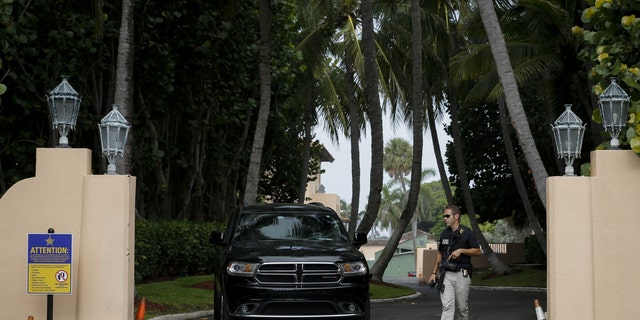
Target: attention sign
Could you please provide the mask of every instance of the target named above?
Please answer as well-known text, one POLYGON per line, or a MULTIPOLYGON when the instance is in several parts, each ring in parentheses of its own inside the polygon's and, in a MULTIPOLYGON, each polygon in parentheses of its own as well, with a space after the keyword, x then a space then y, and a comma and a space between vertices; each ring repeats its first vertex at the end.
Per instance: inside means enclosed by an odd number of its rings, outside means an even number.
POLYGON ((46 234, 28 234, 28 249, 27 253, 28 259, 28 275, 27 294, 71 294, 71 275, 72 253, 72 234, 62 234, 48 233, 46 234))

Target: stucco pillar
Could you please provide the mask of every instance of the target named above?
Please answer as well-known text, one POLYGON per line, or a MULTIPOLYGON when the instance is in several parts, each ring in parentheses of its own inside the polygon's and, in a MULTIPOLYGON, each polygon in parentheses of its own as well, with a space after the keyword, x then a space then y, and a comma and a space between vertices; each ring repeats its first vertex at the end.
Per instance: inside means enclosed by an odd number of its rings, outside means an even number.
POLYGON ((594 311, 593 280, 592 229, 591 208, 589 199, 591 194, 589 181, 588 177, 562 177, 550 177, 547 181, 547 288, 547 309, 551 319, 571 319, 592 320, 594 311), (558 315, 571 315, 569 318, 558 315))
POLYGON ((635 257, 640 241, 640 207, 637 200, 640 187, 640 158, 630 150, 600 150, 591 152, 591 177, 552 177, 547 180, 547 217, 548 289, 547 298, 550 319, 635 319, 640 313, 640 304, 636 301, 640 293, 640 278, 636 274, 635 257))
POLYGON ((27 262, 28 234, 47 233, 49 228, 54 228, 56 233, 72 234, 73 240, 72 247, 71 295, 54 295, 53 319, 133 319, 133 272, 135 177, 91 175, 91 151, 86 149, 64 148, 42 148, 36 150, 36 176, 15 183, 0 199, 0 241, 3 245, 3 266, 0 270, 0 277, 3 281, 3 288, 0 292, 2 304, 1 319, 25 319, 29 316, 39 319, 46 319, 47 295, 27 295, 27 262))
POLYGON ((79 289, 77 311, 78 319, 131 319, 133 315, 134 285, 134 209, 135 177, 121 175, 103 175, 99 176, 86 176, 84 180, 84 194, 81 243, 81 254, 77 276, 79 289))

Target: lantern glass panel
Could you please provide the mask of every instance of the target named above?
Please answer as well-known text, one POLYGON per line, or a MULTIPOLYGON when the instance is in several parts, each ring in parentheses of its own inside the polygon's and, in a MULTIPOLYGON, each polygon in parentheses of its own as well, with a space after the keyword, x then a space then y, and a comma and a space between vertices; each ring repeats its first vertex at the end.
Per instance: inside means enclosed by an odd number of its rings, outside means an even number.
POLYGON ((103 118, 99 124, 101 145, 103 154, 107 159, 109 163, 108 167, 107 174, 115 174, 115 162, 118 155, 122 156, 124 152, 124 148, 127 138, 130 126, 126 120, 118 111, 117 105, 113 105, 113 109, 103 118))
POLYGON ((128 128, 119 126, 116 124, 110 123, 100 124, 101 136, 101 140, 103 153, 108 154, 115 154, 122 153, 124 146, 125 141, 128 128))
POLYGON ((618 137, 620 133, 626 125, 626 123, 630 99, 629 95, 618 85, 615 78, 611 78, 611 83, 603 92, 600 96, 598 102, 600 112, 602 119, 602 124, 604 128, 610 135, 612 148, 616 148, 619 144, 618 137))
POLYGON ((47 97, 52 128, 57 131, 60 136, 59 146, 68 147, 68 141, 67 136, 71 130, 75 129, 75 127, 79 111, 81 100, 80 96, 78 94, 68 82, 66 76, 63 76, 63 79, 57 87, 49 93, 48 97, 47 97))
POLYGON ((53 101, 55 108, 53 115, 55 120, 54 124, 61 124, 74 125, 77 114, 73 111, 76 111, 75 105, 76 103, 76 99, 67 97, 54 97, 53 101))
POLYGON ((552 126, 556 147, 558 157, 563 159, 566 165, 565 171, 565 175, 574 175, 572 165, 575 159, 580 157, 585 126, 576 114, 571 111, 571 105, 567 103, 565 112, 556 120, 552 126))

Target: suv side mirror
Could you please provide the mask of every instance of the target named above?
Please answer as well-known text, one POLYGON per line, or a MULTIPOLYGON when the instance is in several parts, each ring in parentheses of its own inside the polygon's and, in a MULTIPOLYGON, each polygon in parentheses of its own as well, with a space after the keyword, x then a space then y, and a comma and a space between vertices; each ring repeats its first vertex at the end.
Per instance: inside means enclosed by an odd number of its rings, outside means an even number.
POLYGON ((362 232, 357 232, 354 237, 353 244, 355 247, 359 249, 362 245, 366 244, 368 240, 367 239, 367 234, 362 232))
POLYGON ((224 243, 224 234, 220 232, 215 232, 215 231, 211 233, 210 236, 209 242, 214 245, 220 245, 224 243))

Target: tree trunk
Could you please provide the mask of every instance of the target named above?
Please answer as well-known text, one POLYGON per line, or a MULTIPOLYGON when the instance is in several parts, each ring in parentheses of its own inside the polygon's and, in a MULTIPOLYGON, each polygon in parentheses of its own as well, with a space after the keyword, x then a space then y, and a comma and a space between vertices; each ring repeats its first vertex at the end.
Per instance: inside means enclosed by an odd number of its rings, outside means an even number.
POLYGON ((439 141, 435 119, 435 114, 432 105, 427 110, 429 125, 429 129, 431 134, 433 146, 434 153, 442 186, 448 203, 453 203, 453 196, 450 184, 447 176, 444 162, 442 158, 442 153, 440 148, 439 141))
MULTIPOLYGON (((122 13, 118 47, 116 71, 116 78, 114 98, 114 103, 119 106, 119 111, 128 122, 132 124, 133 106, 133 90, 134 48, 134 13, 132 0, 122 0, 122 13)), ((117 172, 121 174, 129 174, 131 170, 132 160, 133 142, 134 138, 132 134, 132 130, 129 130, 128 138, 124 147, 123 156, 121 160, 121 165, 116 166, 117 172)))
POLYGON ((271 43, 270 36, 271 21, 270 0, 259 0, 260 39, 259 58, 260 100, 260 104, 257 122, 256 124, 246 183, 243 204, 254 204, 256 200, 258 185, 261 178, 261 162, 264 144, 266 128, 268 123, 270 109, 271 87, 270 60, 271 43))
MULTIPOLYGON (((305 197, 308 180, 309 162, 312 137, 311 126, 312 128, 312 115, 314 108, 313 90, 311 87, 306 91, 308 91, 305 111, 304 116, 304 148, 301 166, 300 180, 298 193, 298 203, 303 204, 305 201, 305 197)), ((314 192, 317 190, 311 190, 314 192)))
POLYGON ((517 188, 519 194, 523 204, 529 224, 536 236, 537 240, 541 247, 546 256, 546 235, 534 213, 530 200, 528 196, 524 182, 520 173, 517 161, 515 156, 510 134, 509 135, 508 121, 503 99, 499 99, 498 104, 499 107, 500 121, 506 153, 517 188))
POLYGON ((354 78, 354 71, 352 59, 345 50, 345 56, 346 76, 349 111, 349 125, 351 153, 351 172, 352 186, 351 209, 349 217, 348 232, 350 239, 354 238, 359 213, 360 183, 360 154, 359 150, 360 134, 360 121, 356 91, 356 84, 354 78))
MULTIPOLYGON (((423 126, 424 120, 423 112, 422 69, 422 47, 421 12, 419 0, 411 0, 411 27, 412 38, 411 42, 412 48, 412 76, 411 99, 410 104, 412 109, 413 125, 412 131, 413 139, 411 175, 409 194, 406 205, 394 230, 390 239, 377 260, 371 269, 373 279, 381 280, 388 265, 397 249, 400 240, 405 229, 410 222, 414 220, 422 177, 423 126)), ((414 256, 415 254, 415 228, 414 230, 414 256)))
POLYGON ((503 35, 498 20, 492 0, 477 0, 477 2, 483 24, 486 31, 498 73, 503 89, 513 128, 514 128, 518 138, 520 146, 524 153, 528 165, 532 172, 538 194, 544 206, 546 207, 546 181, 548 174, 541 159, 532 136, 528 122, 519 93, 517 84, 507 51, 503 35))
POLYGON ((460 179, 461 188, 462 188, 465 205, 470 222, 478 240, 489 263, 497 275, 503 275, 509 272, 509 268, 503 263, 499 259, 488 244, 488 243, 479 227, 475 214, 473 200, 470 192, 470 188, 463 156, 462 142, 459 125, 459 109, 457 101, 451 101, 450 105, 451 123, 451 131, 454 147, 455 159, 460 179))
POLYGON ((151 147, 153 151, 153 155, 152 159, 154 163, 149 165, 153 170, 156 180, 156 189, 152 196, 154 201, 149 201, 149 203, 153 203, 155 207, 142 211, 146 213, 145 218, 152 220, 170 220, 170 200, 171 196, 168 191, 169 179, 165 173, 163 164, 160 150, 158 132, 154 123, 152 120, 141 92, 138 92, 142 114, 145 116, 145 125, 148 131, 151 147))
POLYGON ((362 43, 364 62, 365 75, 364 79, 367 108, 371 129, 371 156, 370 185, 368 203, 365 215, 357 229, 359 232, 368 233, 371 229, 377 217, 381 201, 381 194, 383 182, 383 147, 384 141, 383 136, 382 113, 381 105, 379 100, 378 79, 376 59, 376 51, 374 35, 372 0, 363 0, 361 4, 362 20, 362 43))

